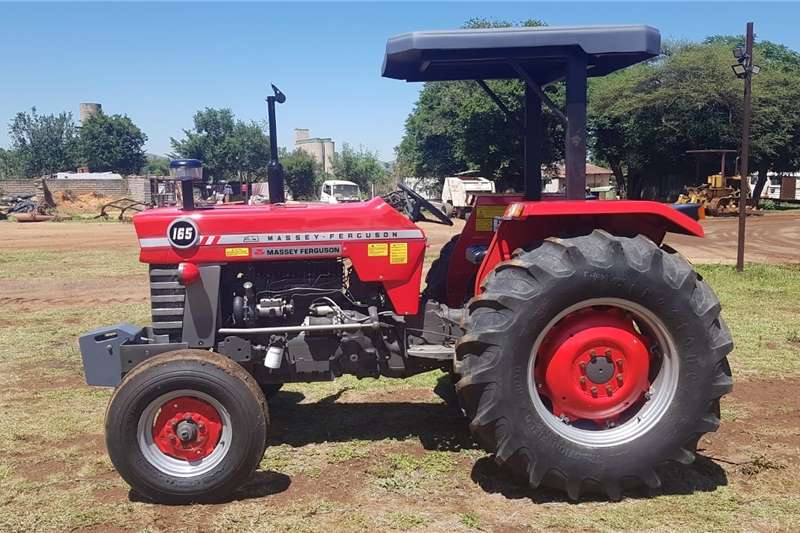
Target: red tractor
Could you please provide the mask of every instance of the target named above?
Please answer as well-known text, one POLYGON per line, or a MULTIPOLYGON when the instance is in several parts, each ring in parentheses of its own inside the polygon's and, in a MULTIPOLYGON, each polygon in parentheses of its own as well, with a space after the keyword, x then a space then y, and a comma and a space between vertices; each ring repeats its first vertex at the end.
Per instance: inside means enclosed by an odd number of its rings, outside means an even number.
POLYGON ((106 414, 107 449, 118 472, 139 493, 158 502, 177 503, 217 499, 245 481, 259 464, 267 442, 269 422, 267 400, 283 383, 331 380, 340 375, 404 377, 439 369, 452 374, 459 404, 475 438, 512 475, 531 486, 562 488, 574 500, 585 492, 600 492, 615 500, 631 485, 660 486, 654 467, 667 461, 692 462, 699 437, 718 428, 721 397, 733 388, 727 357, 733 345, 714 292, 681 256, 661 242, 667 232, 703 236, 697 221, 667 205, 644 201, 585 201, 587 76, 600 76, 660 54, 660 34, 648 26, 489 29, 410 33, 388 40, 382 75, 408 81, 475 80, 524 132, 524 193, 479 196, 463 232, 447 244, 432 265, 420 295, 427 237, 413 222, 427 212, 446 225, 451 220, 408 187, 365 202, 337 204, 285 203, 275 132, 275 103, 286 99, 278 90, 269 99, 272 159, 268 167, 271 205, 194 206, 191 181, 200 173, 199 161, 172 162, 183 189, 183 207, 153 209, 134 216, 141 261, 149 265, 153 326, 116 325, 85 334, 79 341, 88 384, 116 387, 106 414), (566 195, 541 198, 542 103, 553 107, 541 87, 559 80, 566 80, 566 111, 554 110, 566 122, 566 195), (524 116, 516 118, 483 80, 519 78, 526 86, 524 116))

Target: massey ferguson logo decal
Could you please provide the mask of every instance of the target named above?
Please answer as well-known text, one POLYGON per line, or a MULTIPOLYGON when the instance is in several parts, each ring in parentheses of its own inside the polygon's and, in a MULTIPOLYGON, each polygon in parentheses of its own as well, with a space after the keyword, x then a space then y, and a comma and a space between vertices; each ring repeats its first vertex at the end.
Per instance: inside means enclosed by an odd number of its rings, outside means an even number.
POLYGON ((166 247, 170 245, 177 248, 187 248, 197 245, 219 245, 223 246, 261 243, 266 244, 289 244, 294 243, 307 245, 329 243, 334 246, 337 241, 379 241, 417 239, 425 238, 423 232, 418 229, 341 230, 336 231, 293 233, 228 234, 200 236, 195 224, 190 218, 176 219, 168 229, 166 237, 147 237, 139 240, 140 246, 144 248, 166 247), (179 232, 173 233, 173 227, 184 227, 182 237, 179 232), (194 228, 187 233, 187 227, 194 228))
POLYGON ((342 247, 338 245, 330 245, 328 246, 323 245, 319 246, 296 246, 274 247, 252 248, 253 257, 291 257, 314 256, 318 257, 323 256, 337 257, 342 255, 342 247))
POLYGON ((170 243, 173 247, 182 249, 192 247, 198 242, 199 236, 198 230, 194 222, 189 219, 175 219, 169 226, 167 232, 167 237, 170 243))

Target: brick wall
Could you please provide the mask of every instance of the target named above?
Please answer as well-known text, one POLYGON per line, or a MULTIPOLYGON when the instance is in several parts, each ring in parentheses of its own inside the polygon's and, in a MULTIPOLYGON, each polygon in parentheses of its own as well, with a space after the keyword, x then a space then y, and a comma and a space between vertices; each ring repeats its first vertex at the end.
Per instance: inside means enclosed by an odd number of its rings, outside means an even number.
MULTIPOLYGON (((68 190, 76 194, 98 193, 111 199, 125 197, 149 204, 151 199, 149 181, 148 177, 133 176, 120 179, 76 179, 59 180, 51 179, 47 180, 48 187, 53 194, 68 190)), ((11 179, 7 180, 0 180, 0 191, 2 195, 31 194, 37 194, 36 181, 32 179, 11 179)))

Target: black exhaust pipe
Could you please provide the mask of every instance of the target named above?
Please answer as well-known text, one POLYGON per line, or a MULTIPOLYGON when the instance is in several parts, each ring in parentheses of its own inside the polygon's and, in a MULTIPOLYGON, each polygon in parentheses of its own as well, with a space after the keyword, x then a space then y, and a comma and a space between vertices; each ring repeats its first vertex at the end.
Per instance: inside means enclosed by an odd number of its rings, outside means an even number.
POLYGON ((273 95, 267 97, 270 147, 270 160, 267 167, 268 186, 269 194, 269 200, 272 204, 285 202, 284 181, 284 177, 283 168, 278 159, 278 151, 276 125, 275 110, 275 103, 284 103, 286 99, 285 95, 272 83, 273 95))

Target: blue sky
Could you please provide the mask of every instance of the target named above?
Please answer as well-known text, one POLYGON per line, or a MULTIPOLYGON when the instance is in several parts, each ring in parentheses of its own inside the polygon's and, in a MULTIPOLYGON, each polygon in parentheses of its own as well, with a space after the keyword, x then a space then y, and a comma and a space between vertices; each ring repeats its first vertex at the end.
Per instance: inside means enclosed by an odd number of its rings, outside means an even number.
POLYGON ((35 106, 43 113, 71 111, 77 120, 79 102, 102 102, 105 112, 127 114, 148 134, 147 150, 155 154, 170 151, 169 139, 190 126, 193 112, 204 107, 230 107, 241 120, 263 120, 268 82, 276 83, 287 95, 287 103, 279 107, 279 144, 291 145, 293 127, 310 127, 312 135, 333 137, 339 146, 344 142, 377 150, 384 161, 393 159, 393 149, 402 137, 404 121, 413 106, 420 86, 379 77, 386 38, 399 33, 416 30, 455 28, 474 16, 517 21, 536 17, 552 25, 643 23, 660 28, 663 38, 699 40, 710 34, 742 34, 747 20, 754 20, 757 35, 800 50, 800 3, 670 3, 665 2, 635 3, 510 3, 488 2, 462 3, 292 3, 73 4, 0 4, 0 147, 8 146, 7 124, 16 112, 35 106))

